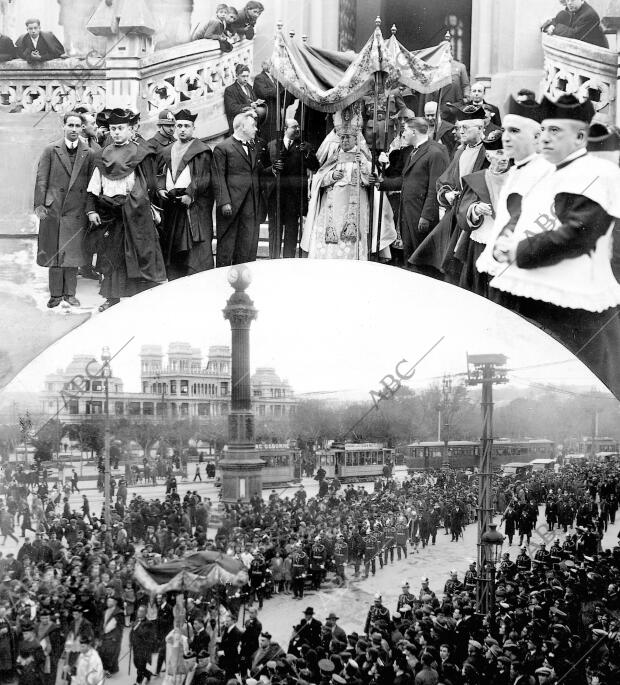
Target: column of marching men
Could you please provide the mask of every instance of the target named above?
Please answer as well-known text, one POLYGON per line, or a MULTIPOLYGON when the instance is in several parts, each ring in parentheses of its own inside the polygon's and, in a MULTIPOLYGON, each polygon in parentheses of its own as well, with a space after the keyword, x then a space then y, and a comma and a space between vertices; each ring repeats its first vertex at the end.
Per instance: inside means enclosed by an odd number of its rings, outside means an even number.
POLYGON ((619 606, 620 548, 604 552, 600 542, 618 507, 620 471, 615 464, 564 467, 559 474, 534 473, 522 481, 509 480, 495 491, 495 508, 502 513, 509 546, 529 542, 535 525, 542 542, 523 546, 513 562, 506 551, 497 569, 495 613, 477 616, 475 598, 480 572, 473 561, 461 578, 455 568, 444 581, 421 577, 419 591, 404 581, 393 611, 377 595, 363 625, 348 634, 339 625, 336 605, 322 625, 309 605, 284 648, 274 642, 257 617, 265 599, 278 593, 315 596, 322 585, 344 587, 359 574, 365 576, 418 551, 423 567, 424 549, 448 535, 458 541, 475 499, 475 487, 440 473, 423 481, 407 480, 401 486, 386 478, 372 492, 332 482, 322 498, 307 498, 302 487, 293 498, 271 497, 229 507, 215 538, 207 538, 211 504, 190 491, 181 499, 170 479, 166 498, 149 500, 123 492, 110 529, 86 507, 78 513, 44 484, 33 490, 14 479, 5 484, 0 514, 3 547, 12 535, 16 509, 28 508, 28 534, 17 551, 0 556, 0 678, 9 682, 16 673, 20 683, 55 682, 57 673, 71 678, 74 685, 95 685, 118 672, 124 632, 127 636, 137 683, 162 675, 171 683, 222 682, 238 677, 242 682, 297 683, 349 682, 552 683, 558 677, 569 683, 613 682, 619 671, 620 631, 614 612, 619 606), (248 567, 249 581, 246 587, 222 586, 209 591, 159 595, 145 593, 132 577, 137 557, 147 565, 184 556, 198 549, 219 549, 238 556, 248 567), (544 504, 546 525, 538 525, 538 506, 544 504))

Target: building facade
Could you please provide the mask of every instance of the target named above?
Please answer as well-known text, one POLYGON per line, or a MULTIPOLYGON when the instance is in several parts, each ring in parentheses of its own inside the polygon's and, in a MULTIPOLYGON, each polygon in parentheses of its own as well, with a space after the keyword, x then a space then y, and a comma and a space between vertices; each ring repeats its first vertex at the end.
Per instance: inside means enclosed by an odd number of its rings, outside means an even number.
MULTIPOLYGON (((112 373, 108 380, 110 415, 117 418, 164 420, 194 419, 207 421, 215 417, 227 416, 230 406, 231 382, 231 352, 229 346, 211 346, 205 360, 201 351, 185 342, 174 342, 169 345, 165 356, 161 345, 143 345, 140 355, 140 391, 125 391, 123 380, 112 373)), ((44 416, 57 416, 63 422, 75 422, 103 414, 105 410, 105 380, 97 373, 100 366, 90 355, 76 355, 67 368, 46 376, 42 400, 44 416), (92 373, 85 377, 84 372, 92 364, 92 373)), ((265 419, 283 419, 293 414, 298 403, 288 382, 280 378, 272 367, 258 367, 251 379, 253 406, 256 416, 265 419)))

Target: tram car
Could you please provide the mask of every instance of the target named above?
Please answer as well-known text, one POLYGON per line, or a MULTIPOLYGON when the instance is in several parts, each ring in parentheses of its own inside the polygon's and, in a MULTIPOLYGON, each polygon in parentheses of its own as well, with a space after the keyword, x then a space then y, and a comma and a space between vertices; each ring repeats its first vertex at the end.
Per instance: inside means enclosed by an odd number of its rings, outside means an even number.
MULTIPOLYGON (((410 473, 427 469, 452 468, 458 470, 476 469, 479 465, 481 449, 481 443, 472 441, 449 441, 447 447, 447 453, 444 458, 445 445, 444 441, 429 441, 413 443, 407 446, 405 463, 410 473)), ((492 459, 493 467, 498 470, 505 464, 513 462, 528 462, 534 459, 555 459, 556 450, 554 442, 546 439, 526 440, 516 440, 498 439, 493 442, 492 449, 492 459)))
POLYGON ((382 443, 346 443, 333 443, 330 448, 316 451, 316 469, 323 469, 328 479, 336 477, 342 482, 358 482, 373 481, 391 471, 394 465, 395 449, 384 447, 382 443))
MULTIPOLYGON (((291 444, 255 444, 255 453, 265 464, 261 472, 263 489, 281 487, 289 484, 301 482, 301 451, 291 444)), ((221 480, 221 469, 218 465, 215 476, 221 480)), ((223 447, 225 453, 228 447, 223 447)))

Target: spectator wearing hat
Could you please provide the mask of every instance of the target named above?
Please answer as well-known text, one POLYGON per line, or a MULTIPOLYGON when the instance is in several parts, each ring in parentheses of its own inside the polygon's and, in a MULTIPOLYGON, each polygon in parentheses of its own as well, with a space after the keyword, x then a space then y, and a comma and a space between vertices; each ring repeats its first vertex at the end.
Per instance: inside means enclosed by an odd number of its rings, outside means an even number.
POLYGON ((367 615, 364 630, 365 634, 368 635, 376 629, 380 621, 384 622, 389 626, 391 623, 390 611, 382 604, 382 597, 379 593, 375 594, 373 604, 370 608, 367 615))
POLYGON ((151 660, 153 650, 155 646, 155 626, 154 621, 147 620, 147 607, 143 605, 138 606, 135 620, 130 628, 129 635, 130 646, 133 654, 133 662, 136 669, 136 683, 140 685, 145 678, 148 684, 153 674, 148 667, 151 660))
POLYGON ((614 190, 620 183, 620 169, 605 160, 595 158, 587 153, 587 129, 595 112, 589 100, 581 104, 574 96, 566 95, 553 102, 545 98, 541 105, 541 154, 556 167, 522 202, 519 218, 511 235, 495 242, 494 257, 506 266, 489 284, 500 291, 500 303, 535 322, 577 355, 613 392, 620 393, 620 364, 617 355, 620 348, 620 322, 617 317, 620 289, 610 265, 611 236, 616 219, 620 216, 620 198, 614 190), (553 204, 554 214, 547 211, 553 204))
POLYGON ((7 605, 4 601, 0 601, 0 682, 10 681, 13 676, 16 663, 17 653, 17 644, 15 631, 7 615, 7 605))
POLYGON ((157 181, 152 177, 153 151, 148 145, 140 145, 132 140, 135 115, 128 110, 114 109, 108 118, 113 144, 106 147, 97 162, 89 184, 86 210, 91 224, 107 237, 98 256, 96 270, 104 275, 100 291, 105 300, 98 310, 103 311, 120 302, 120 298, 131 296, 166 280, 165 267, 156 229, 148 191, 154 191, 157 181))
POLYGON ((295 629, 295 639, 298 645, 308 644, 311 648, 316 649, 321 643, 321 638, 322 624, 318 619, 314 618, 314 611, 313 607, 306 607, 303 617, 299 625, 295 629))
POLYGON ((38 624, 35 629, 35 634, 41 646, 45 659, 42 667, 43 681, 46 685, 54 685, 57 673, 59 660, 63 650, 64 640, 63 642, 61 627, 57 622, 52 620, 50 609, 43 606, 38 610, 38 624))
POLYGON ((99 628, 100 641, 99 652, 105 672, 110 675, 117 673, 119 669, 118 661, 120 653, 123 633, 124 620, 119 598, 115 595, 111 594, 106 598, 106 605, 99 628))
POLYGON ((84 635, 88 637, 94 635, 93 624, 84 615, 83 606, 79 603, 74 603, 70 608, 70 619, 67 630, 64 647, 65 661, 64 667, 65 675, 70 675, 76 664, 78 656, 81 652, 80 643, 80 637, 84 635))
POLYGON ((212 151, 206 144, 194 137, 196 115, 192 115, 189 110, 183 109, 175 115, 175 128, 177 140, 159 152, 162 164, 158 178, 159 195, 164 202, 162 245, 168 280, 172 280, 204 271, 214 267, 212 248, 213 232, 212 217, 213 197, 211 189, 211 173, 212 151))
POLYGON ((257 678, 266 673, 269 662, 274 662, 285 657, 285 654, 280 645, 273 641, 271 634, 267 632, 263 632, 260 636, 258 649, 253 653, 249 668, 251 676, 257 678))
POLYGON ((40 667, 35 658, 35 653, 27 647, 21 647, 17 656, 18 674, 17 685, 40 685, 43 679, 40 667))
POLYGON ((103 685, 105 677, 104 667, 100 656, 93 643, 94 637, 84 634, 79 637, 80 651, 76 664, 76 672, 74 677, 71 681, 72 685, 103 685))
POLYGON ((223 628, 221 637, 218 640, 218 665, 225 672, 226 678, 232 678, 239 671, 239 648, 241 640, 241 632, 234 623, 230 614, 227 614, 223 621, 223 628))

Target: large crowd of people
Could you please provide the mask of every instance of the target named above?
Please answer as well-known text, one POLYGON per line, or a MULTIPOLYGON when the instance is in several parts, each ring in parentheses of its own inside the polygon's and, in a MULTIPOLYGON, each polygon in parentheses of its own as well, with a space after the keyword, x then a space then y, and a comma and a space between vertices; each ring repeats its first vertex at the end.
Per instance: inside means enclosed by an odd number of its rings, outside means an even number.
POLYGON ((37 486, 12 479, 4 483, 0 511, 0 528, 6 536, 27 508, 32 534, 0 559, 0 677, 6 683, 17 675, 18 683, 56 683, 56 676, 70 679, 73 685, 98 685, 118 671, 126 643, 138 683, 163 675, 165 683, 255 683, 470 684, 615 683, 620 673, 619 587, 620 549, 603 550, 600 542, 618 507, 620 471, 616 463, 565 466, 558 472, 533 473, 522 480, 494 480, 494 509, 501 514, 508 545, 496 570, 494 601, 485 616, 477 612, 476 591, 482 573, 475 562, 439 578, 404 581, 395 606, 387 606, 377 594, 365 620, 347 632, 338 622, 338 605, 325 616, 317 616, 313 606, 304 608, 287 644, 277 644, 258 614, 271 595, 287 594, 305 604, 327 579, 345 588, 355 578, 377 573, 387 564, 397 564, 407 575, 407 554, 423 555, 426 545, 459 543, 464 527, 476 519, 476 480, 456 471, 422 473, 399 482, 382 477, 371 491, 332 480, 319 489, 321 496, 308 497, 301 486, 292 498, 273 492, 266 498, 227 506, 216 534, 209 538, 210 503, 190 491, 182 498, 170 480, 164 498, 147 500, 137 494, 118 496, 126 505, 115 507, 110 528, 91 512, 75 511, 47 490, 46 482, 37 486), (144 590, 133 577, 136 562, 148 567, 183 557, 198 550, 218 550, 239 558, 248 570, 247 586, 222 585, 194 592, 157 595, 144 590), (541 504, 547 524, 537 523, 541 504))

